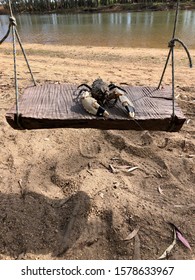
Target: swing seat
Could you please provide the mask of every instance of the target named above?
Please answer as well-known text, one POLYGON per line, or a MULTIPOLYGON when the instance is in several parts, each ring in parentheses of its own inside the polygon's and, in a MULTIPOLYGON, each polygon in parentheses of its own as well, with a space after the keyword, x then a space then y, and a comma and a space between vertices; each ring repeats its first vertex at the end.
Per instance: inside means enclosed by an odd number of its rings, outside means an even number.
POLYGON ((112 108, 106 108, 110 115, 108 119, 94 116, 85 111, 80 102, 75 100, 75 92, 78 85, 74 84, 44 84, 26 88, 19 99, 19 117, 17 117, 15 105, 6 114, 6 119, 12 128, 17 129, 38 129, 61 128, 93 128, 105 130, 111 129, 124 130, 144 130, 173 131, 179 131, 186 120, 177 103, 175 103, 175 119, 172 118, 172 96, 170 87, 163 88, 158 90, 153 87, 141 86, 122 86, 127 91, 127 95, 133 103, 135 107, 135 120, 129 119, 125 110, 119 102, 112 108))

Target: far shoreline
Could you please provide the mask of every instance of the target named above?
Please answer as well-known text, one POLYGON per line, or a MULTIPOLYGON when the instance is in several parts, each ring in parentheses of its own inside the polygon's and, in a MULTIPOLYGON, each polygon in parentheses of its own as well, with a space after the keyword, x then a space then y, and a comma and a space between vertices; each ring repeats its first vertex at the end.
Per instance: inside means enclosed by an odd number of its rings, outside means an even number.
MULTIPOLYGON (((14 14, 31 14, 29 15, 38 14, 65 14, 94 13, 98 13, 131 12, 135 12, 164 11, 168 11, 175 10, 176 8, 176 3, 147 3, 149 4, 141 3, 135 3, 131 4, 114 4, 105 6, 93 7, 84 7, 78 8, 64 9, 41 11, 28 11, 26 10, 14 11, 14 14)), ((189 2, 185 3, 180 3, 179 5, 179 9, 182 10, 191 10, 195 9, 195 3, 189 2)), ((0 15, 9 15, 9 10, 4 8, 0 6, 0 15)))

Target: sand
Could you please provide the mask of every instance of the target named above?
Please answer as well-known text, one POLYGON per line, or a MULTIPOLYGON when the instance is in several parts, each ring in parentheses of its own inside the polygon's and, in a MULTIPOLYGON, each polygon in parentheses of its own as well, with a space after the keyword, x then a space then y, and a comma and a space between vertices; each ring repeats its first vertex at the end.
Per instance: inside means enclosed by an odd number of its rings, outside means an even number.
MULTIPOLYGON (((191 251, 178 241, 168 257, 170 259, 195 259, 195 139, 195 68, 189 69, 186 55, 182 49, 176 50, 176 69, 175 73, 177 101, 187 119, 180 132, 175 133, 144 131, 104 131, 92 129, 59 129, 24 131, 13 130, 5 121, 5 113, 13 104, 15 99, 13 73, 12 45, 3 43, 0 47, 0 243, 0 259, 143 259, 141 260, 158 259, 173 240, 173 231, 169 222, 177 226, 191 245, 191 251), (135 228, 139 229, 137 235, 128 241, 124 240, 135 228), (139 167, 133 171, 127 172, 130 167, 139 167), (115 173, 109 166, 115 167, 115 173)), ((87 47, 36 45, 27 44, 25 47, 31 67, 38 83, 50 82, 65 83, 90 83, 99 76, 108 82, 155 86, 158 84, 168 51, 167 49, 146 49, 87 47)), ((28 85, 32 83, 22 55, 18 52, 18 74, 20 93, 28 85)), ((162 84, 168 86, 171 82, 171 69, 169 65, 162 84)), ((195 62, 195 50, 191 50, 191 56, 195 62)))

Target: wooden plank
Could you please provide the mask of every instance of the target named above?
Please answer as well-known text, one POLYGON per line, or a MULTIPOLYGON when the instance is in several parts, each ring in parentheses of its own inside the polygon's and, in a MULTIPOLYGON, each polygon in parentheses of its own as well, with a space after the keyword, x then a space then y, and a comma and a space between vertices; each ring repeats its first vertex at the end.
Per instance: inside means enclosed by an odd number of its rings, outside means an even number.
POLYGON ((55 128, 71 127, 74 128, 90 128, 107 129, 130 130, 140 130, 144 129, 148 130, 175 131, 179 131, 185 121, 185 117, 181 111, 177 103, 175 103, 175 110, 176 118, 173 126, 171 117, 172 113, 171 87, 167 87, 158 91, 153 87, 129 86, 122 87, 127 91, 127 95, 133 103, 135 107, 136 115, 135 120, 130 120, 127 116, 126 112, 120 103, 118 101, 114 108, 108 108, 110 115, 109 119, 105 119, 94 116, 87 113, 79 102, 75 102, 75 93, 78 85, 73 84, 44 84, 25 89, 19 100, 19 114, 20 112, 19 124, 16 120, 16 110, 14 105, 7 113, 6 118, 8 123, 15 129, 32 129, 55 128))

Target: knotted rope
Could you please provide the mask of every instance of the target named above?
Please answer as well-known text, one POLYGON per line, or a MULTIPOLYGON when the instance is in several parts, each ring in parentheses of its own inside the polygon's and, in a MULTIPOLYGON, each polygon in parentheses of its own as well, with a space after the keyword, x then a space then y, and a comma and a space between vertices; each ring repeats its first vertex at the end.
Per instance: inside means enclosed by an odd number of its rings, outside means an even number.
POLYGON ((19 114, 20 116, 19 109, 19 97, 18 86, 17 71, 16 52, 16 37, 17 39, 19 44, 26 62, 28 68, 33 82, 34 84, 34 86, 36 86, 36 82, 35 80, 29 64, 24 48, 23 48, 21 40, 16 27, 17 25, 15 17, 14 18, 11 5, 11 1, 9 0, 9 5, 10 13, 8 30, 4 37, 0 40, 0 44, 1 44, 6 40, 9 35, 11 30, 12 30, 13 48, 14 67, 14 72, 15 88, 16 106, 16 121, 18 125, 18 126, 22 127, 21 126, 19 122, 19 114))
POLYGON ((191 69, 192 65, 192 60, 188 49, 186 46, 180 39, 176 38, 175 37, 177 23, 179 6, 179 0, 178 0, 176 10, 174 24, 172 39, 169 41, 168 46, 170 48, 169 51, 165 65, 162 73, 160 81, 158 85, 157 89, 159 89, 161 84, 167 67, 169 61, 170 55, 171 57, 172 75, 172 113, 170 130, 171 132, 174 128, 175 123, 177 120, 177 118, 175 114, 175 81, 174 68, 175 70, 174 63, 174 52, 175 44, 176 42, 180 43, 186 52, 189 60, 189 65, 191 69))

